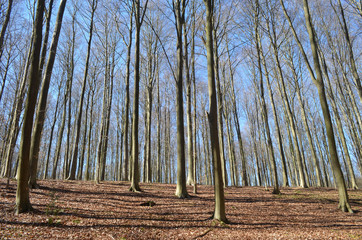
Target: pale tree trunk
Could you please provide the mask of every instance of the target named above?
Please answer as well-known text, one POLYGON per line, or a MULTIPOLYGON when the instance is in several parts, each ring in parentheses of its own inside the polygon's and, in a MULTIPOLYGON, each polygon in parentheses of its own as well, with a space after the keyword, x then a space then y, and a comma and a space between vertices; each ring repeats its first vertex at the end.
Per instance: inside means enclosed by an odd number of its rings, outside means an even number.
POLYGON ((351 70, 354 82, 356 86, 360 101, 362 104, 362 90, 361 81, 358 72, 357 68, 353 51, 353 49, 349 34, 349 31, 345 17, 343 7, 340 0, 338 0, 338 9, 340 13, 341 18, 340 20, 336 9, 333 5, 331 0, 330 1, 330 3, 332 7, 338 18, 339 24, 341 27, 347 44, 347 48, 348 52, 351 70))
POLYGON ((229 151, 229 160, 230 174, 231 184, 232 186, 236 186, 238 185, 237 182, 238 182, 236 176, 236 166, 235 153, 233 137, 230 121, 229 122, 230 117, 230 113, 228 107, 224 107, 223 111, 227 130, 227 140, 229 151))
POLYGON ((173 6, 174 16, 176 21, 177 43, 177 62, 176 85, 176 114, 177 118, 176 122, 177 128, 177 182, 175 195, 180 198, 187 198, 188 196, 186 185, 185 152, 184 120, 183 97, 183 55, 182 46, 183 48, 182 40, 183 28, 185 19, 184 14, 185 16, 186 0, 173 0, 173 6))
MULTIPOLYGON (((57 120, 59 103, 60 103, 60 99, 61 93, 60 95, 61 86, 62 84, 59 85, 57 100, 54 114, 52 126, 51 124, 51 130, 48 147, 47 151, 47 155, 45 163, 45 167, 43 177, 43 179, 47 179, 48 177, 49 160, 51 153, 51 149, 54 135, 54 131, 57 120)), ((62 80, 63 82, 63 79, 62 80)))
POLYGON ((158 64, 157 71, 157 107, 156 111, 157 113, 157 166, 156 181, 157 183, 161 183, 162 181, 161 168, 161 111, 160 92, 160 85, 159 87, 160 81, 160 77, 159 66, 158 64))
POLYGON ((227 41, 226 50, 227 50, 230 79, 231 83, 231 92, 232 110, 234 117, 234 121, 236 129, 239 145, 239 149, 241 157, 242 165, 242 184, 243 186, 247 186, 250 184, 247 180, 247 172, 246 159, 244 151, 243 142, 241 134, 239 119, 239 116, 236 103, 236 99, 234 85, 234 70, 232 69, 232 65, 231 61, 229 48, 228 43, 228 39, 227 41))
POLYGON ((193 173, 194 177, 194 192, 196 195, 197 191, 197 179, 196 164, 198 159, 201 160, 199 159, 201 158, 197 158, 197 118, 196 120, 197 112, 196 107, 197 105, 196 90, 195 61, 195 46, 196 24, 196 16, 195 1, 193 1, 192 4, 192 28, 191 55, 191 72, 193 87, 193 102, 194 112, 193 116, 194 128, 194 134, 193 132, 194 139, 193 141, 194 145, 193 149, 194 149, 193 157, 194 169, 193 173))
POLYGON ((27 81, 29 70, 33 45, 33 41, 34 35, 32 34, 27 54, 25 63, 23 66, 24 70, 23 71, 23 75, 19 77, 17 81, 15 95, 15 103, 13 107, 10 115, 10 119, 9 123, 10 127, 7 132, 8 132, 7 141, 6 140, 7 145, 4 149, 3 156, 4 160, 3 167, 1 174, 1 176, 10 178, 11 172, 13 155, 20 128, 19 124, 23 106, 26 90, 27 85, 27 81))
MULTIPOLYGON (((208 133, 207 119, 206 110, 204 115, 203 113, 202 121, 203 119, 203 129, 202 133, 204 150, 204 161, 206 176, 206 183, 207 185, 211 185, 213 183, 211 169, 212 169, 210 161, 210 154, 209 147, 210 143, 208 133)), ((205 107, 205 104, 202 104, 202 109, 206 108, 205 107)))
MULTIPOLYGON (((275 126, 277 134, 278 145, 282 164, 283 180, 283 185, 284 187, 289 186, 288 176, 287 171, 286 160, 284 152, 282 136, 281 135, 281 131, 279 126, 278 113, 277 113, 274 101, 274 94, 273 94, 270 82, 269 76, 266 77, 269 95, 272 107, 275 122, 275 126)), ((281 65, 280 65, 276 33, 275 28, 274 14, 275 13, 271 12, 271 20, 267 19, 267 32, 270 39, 271 43, 273 49, 274 57, 278 70, 278 73, 280 77, 282 74, 281 65), (270 29, 269 22, 270 22, 272 29, 270 29)), ((263 64, 265 70, 267 67, 265 60, 265 57, 263 57, 263 64)), ((273 10, 269 9, 267 10, 271 11, 273 10)))
MULTIPOLYGON (((123 165, 122 174, 122 180, 125 181, 129 180, 129 154, 128 150, 129 150, 128 144, 129 130, 129 122, 130 94, 129 85, 130 77, 130 73, 131 51, 132 44, 133 20, 133 10, 131 10, 130 15, 129 37, 127 48, 126 70, 126 78, 125 89, 126 93, 125 98, 125 110, 124 137, 124 141, 123 139, 124 145, 123 165)), ((133 7, 134 5, 134 0, 132 5, 133 7)))
POLYGON ((350 206, 346 187, 338 157, 335 139, 330 111, 328 106, 323 79, 322 69, 319 60, 318 47, 315 34, 313 27, 308 4, 308 0, 303 0, 304 14, 312 52, 315 72, 316 74, 316 78, 313 71, 310 66, 307 58, 304 52, 304 50, 298 39, 293 27, 290 19, 286 12, 283 1, 281 0, 281 5, 291 27, 293 34, 297 41, 304 58, 305 62, 307 63, 310 73, 312 79, 317 87, 319 95, 319 98, 323 114, 325 127, 327 134, 330 159, 331 164, 333 173, 338 187, 339 197, 339 208, 343 211, 353 212, 350 206))
POLYGON ((330 101, 329 101, 332 107, 332 109, 334 113, 335 119, 337 126, 337 131, 338 131, 341 142, 344 152, 344 156, 346 157, 350 178, 352 185, 351 187, 354 189, 358 189, 354 172, 347 143, 340 116, 336 102, 335 97, 329 76, 327 67, 326 62, 324 56, 322 52, 319 52, 319 53, 324 71, 326 81, 327 85, 327 89, 329 89, 329 94, 328 94, 330 101))
POLYGON ((15 95, 16 99, 15 107, 12 112, 13 112, 11 118, 10 122, 9 137, 7 147, 5 153, 5 160, 4 167, 2 171, 2 176, 10 178, 14 151, 20 128, 19 124, 23 106, 24 99, 26 91, 28 71, 30 64, 31 58, 32 44, 30 46, 26 63, 24 70, 24 74, 19 87, 15 95))
MULTIPOLYGON (((87 138, 88 126, 88 115, 90 99, 90 94, 88 94, 87 97, 86 109, 85 116, 85 121, 84 119, 85 125, 83 133, 83 138, 81 154, 79 162, 80 162, 77 175, 77 179, 80 180, 81 180, 83 176, 83 172, 84 158, 86 147, 87 138)), ((89 137, 90 139, 90 136, 89 137)))
MULTIPOLYGON (((305 108, 305 103, 303 99, 302 100, 302 95, 300 85, 299 87, 298 77, 294 63, 294 60, 291 56, 290 58, 286 60, 287 63, 293 74, 294 81, 295 83, 298 100, 300 104, 302 118, 309 145, 312 154, 313 164, 314 164, 317 181, 317 186, 319 187, 324 186, 323 182, 322 181, 322 175, 319 162, 314 145, 313 140, 307 118, 305 108)), ((292 56, 291 53, 288 55, 292 56)), ((290 48, 287 49, 290 50, 290 48)))
POLYGON ((284 107, 286 111, 287 115, 285 116, 287 117, 292 135, 292 139, 294 148, 294 154, 298 169, 299 173, 299 183, 300 187, 307 188, 306 177, 304 173, 301 153, 299 147, 297 136, 297 129, 295 124, 293 120, 293 114, 291 108, 291 106, 286 89, 284 76, 282 70, 281 65, 279 59, 278 50, 275 42, 273 49, 274 51, 274 57, 276 62, 278 73, 278 77, 279 79, 278 84, 280 91, 282 99, 284 102, 284 107))
POLYGON ((223 109, 222 92, 220 84, 219 69, 219 58, 218 47, 217 28, 216 24, 213 24, 213 32, 212 30, 213 37, 214 65, 214 71, 216 84, 218 108, 218 129, 220 149, 220 154, 222 173, 222 177, 224 186, 225 188, 228 184, 228 179, 226 169, 226 165, 224 149, 224 137, 223 116, 222 118, 223 109))
POLYGON ((156 37, 149 33, 148 40, 148 44, 147 48, 148 48, 147 54, 148 60, 147 58, 148 64, 148 73, 147 80, 148 82, 146 88, 147 101, 146 108, 146 123, 145 140, 146 138, 145 145, 145 156, 144 160, 145 164, 144 175, 144 180, 149 183, 152 182, 152 170, 151 157, 152 159, 151 152, 151 144, 152 122, 152 118, 153 96, 153 91, 155 79, 155 73, 157 65, 156 61, 158 56, 156 55, 157 47, 158 42, 156 37))
POLYGON ((94 101, 95 91, 96 83, 95 85, 96 79, 96 69, 95 67, 93 74, 93 84, 91 85, 90 86, 89 94, 91 94, 91 105, 90 114, 89 119, 90 117, 89 124, 88 134, 87 153, 87 157, 85 169, 84 177, 87 182, 90 178, 90 169, 91 149, 92 132, 93 128, 93 121, 94 101))
POLYGON ((93 34, 93 26, 95 11, 96 10, 98 1, 96 0, 92 0, 91 6, 91 20, 89 28, 89 36, 87 50, 86 60, 83 79, 82 84, 82 88, 78 107, 78 111, 75 122, 75 137, 73 146, 73 150, 71 158, 71 165, 69 177, 66 179, 71 180, 75 180, 75 176, 76 172, 78 155, 78 145, 80 137, 81 122, 83 109, 84 96, 87 83, 89 64, 91 46, 93 34))
POLYGON ((213 219, 215 219, 224 222, 228 222, 225 211, 225 203, 223 183, 222 174, 222 164, 220 154, 220 148, 218 130, 218 121, 217 123, 218 111, 216 94, 215 77, 213 39, 213 26, 214 2, 213 0, 203 0, 206 8, 206 19, 205 23, 207 59, 208 79, 209 105, 209 111, 207 114, 209 122, 210 128, 211 143, 212 153, 212 157, 214 165, 214 182, 215 202, 215 206, 213 215, 213 219))
POLYGON ((188 151, 188 168, 187 185, 192 185, 195 183, 194 174, 194 164, 193 133, 192 128, 193 126, 191 108, 192 103, 191 100, 192 96, 191 95, 191 88, 192 84, 190 74, 189 62, 188 53, 188 47, 189 45, 187 35, 186 23, 184 23, 183 33, 184 39, 184 59, 186 78, 186 89, 187 121, 187 141, 188 147, 187 145, 188 151))
POLYGON ((68 87, 67 98, 68 102, 64 104, 68 104, 68 110, 67 135, 65 151, 65 155, 63 161, 64 162, 63 167, 63 179, 67 178, 69 171, 69 164, 71 152, 71 138, 72 126, 71 122, 72 116, 72 100, 71 102, 72 96, 72 89, 73 83, 74 69, 75 41, 75 37, 76 31, 75 27, 76 15, 78 9, 77 10, 76 8, 72 14, 72 28, 71 43, 68 43, 68 49, 66 62, 67 78, 69 83, 67 87, 68 87))
MULTIPOLYGON (((247 119, 250 124, 250 132, 253 151, 254 159, 255 157, 256 174, 258 185, 259 186, 263 185, 262 184, 262 180, 260 167, 260 163, 258 151, 257 146, 257 139, 256 137, 257 133, 255 123, 255 117, 251 111, 250 110, 249 106, 245 106, 246 111, 247 119)), ((258 102, 256 101, 255 101, 256 103, 258 102)))
POLYGON ((145 13, 147 8, 148 0, 146 2, 143 8, 143 13, 140 9, 141 5, 140 0, 133 0, 134 8, 133 6, 135 21, 136 28, 135 37, 135 52, 134 75, 134 91, 133 112, 132 135, 132 170, 131 185, 129 190, 132 191, 137 192, 141 190, 139 186, 139 168, 138 164, 139 160, 138 132, 139 120, 139 93, 140 71, 140 33, 141 27, 145 13))
POLYGON ((254 24, 256 46, 258 57, 257 55, 258 61, 259 78, 260 84, 259 82, 259 87, 256 86, 257 91, 261 101, 262 112, 262 116, 263 120, 267 139, 266 138, 269 160, 270 162, 272 175, 274 183, 274 187, 273 194, 280 194, 278 179, 276 163, 275 158, 274 151, 271 138, 270 129, 268 121, 268 115, 265 101, 264 92, 263 76, 261 62, 264 59, 259 32, 259 4, 258 0, 255 1, 256 4, 254 24))
MULTIPOLYGON (((30 156, 30 171, 29 188, 37 188, 39 187, 36 181, 39 154, 41 139, 42 132, 44 124, 46 112, 47 99, 51 77, 56 55, 58 43, 62 22, 64 12, 67 0, 62 0, 60 3, 59 9, 54 30, 52 42, 50 48, 48 60, 42 83, 36 115, 34 128, 31 141, 30 156)), ((49 7, 52 8, 52 6, 49 7)), ((51 14, 51 12, 48 13, 51 14)))
POLYGON ((18 175, 16 197, 16 205, 15 210, 17 214, 33 210, 29 198, 29 189, 28 184, 29 174, 29 165, 30 147, 34 112, 40 83, 39 68, 39 62, 42 39, 42 26, 45 1, 43 0, 37 1, 35 21, 33 27, 33 46, 30 63, 29 86, 26 100, 21 140, 20 142, 18 175))
MULTIPOLYGON (((105 141, 103 142, 102 159, 102 169, 100 181, 104 181, 105 177, 106 162, 106 158, 108 149, 110 121, 111 108, 112 104, 113 92, 114 70, 115 66, 115 48, 111 48, 112 56, 112 61, 110 67, 112 69, 108 70, 110 75, 111 76, 107 76, 110 78, 107 91, 107 105, 106 112, 105 135, 105 141)), ((113 42, 113 46, 115 47, 115 45, 113 42)))
POLYGON ((66 86, 64 96, 63 110, 61 123, 59 128, 58 131, 58 135, 56 148, 54 156, 54 160, 52 172, 51 177, 51 179, 55 179, 56 177, 56 173, 59 160, 61 151, 62 140, 63 138, 63 133, 65 128, 66 116, 67 102, 69 97, 71 85, 71 82, 69 78, 68 77, 66 84, 66 86))

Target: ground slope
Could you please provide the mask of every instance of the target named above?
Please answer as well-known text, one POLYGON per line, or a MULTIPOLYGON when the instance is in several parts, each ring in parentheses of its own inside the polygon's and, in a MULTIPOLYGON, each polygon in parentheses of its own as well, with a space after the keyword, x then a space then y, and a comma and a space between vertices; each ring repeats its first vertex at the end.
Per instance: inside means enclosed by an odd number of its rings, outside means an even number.
POLYGON ((362 190, 349 191, 352 207, 356 212, 355 214, 343 213, 337 209, 338 196, 336 189, 318 188, 301 189, 297 188, 281 188, 282 195, 272 195, 270 190, 259 187, 247 187, 243 188, 231 187, 225 189, 226 208, 229 224, 219 223, 209 219, 213 212, 213 186, 198 186, 199 194, 192 194, 192 187, 188 189, 192 196, 188 199, 179 199, 174 196, 175 185, 165 184, 140 184, 143 192, 135 193, 128 191, 129 183, 125 182, 104 182, 96 186, 93 182, 71 181, 39 181, 41 189, 32 190, 30 194, 31 202, 36 211, 19 215, 14 215, 16 181, 11 181, 10 189, 5 189, 6 179, 0 179, 0 239, 184 239, 362 239, 362 190))

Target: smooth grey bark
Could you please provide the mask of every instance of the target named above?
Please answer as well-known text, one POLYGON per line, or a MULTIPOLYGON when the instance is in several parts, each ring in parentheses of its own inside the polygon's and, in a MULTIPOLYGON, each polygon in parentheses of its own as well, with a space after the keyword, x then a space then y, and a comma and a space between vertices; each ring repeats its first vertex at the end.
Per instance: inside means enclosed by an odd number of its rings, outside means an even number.
MULTIPOLYGON (((226 168, 226 163, 224 149, 224 137, 223 116, 222 117, 223 109, 223 105, 222 92, 220 83, 219 64, 219 55, 218 50, 219 46, 218 45, 217 30, 218 26, 215 24, 213 24, 213 33, 212 31, 213 36, 214 62, 214 67, 216 86, 216 90, 218 106, 218 131, 219 137, 221 165, 222 171, 222 177, 225 188, 228 184, 228 178, 226 168)), ((216 20, 214 17, 213 21, 216 22, 216 20)))
POLYGON ((129 190, 132 191, 137 192, 141 190, 139 186, 139 169, 138 165, 139 159, 138 133, 139 119, 139 93, 140 71, 140 34, 141 28, 145 14, 147 8, 148 0, 146 2, 143 8, 143 12, 141 12, 140 5, 141 5, 140 0, 133 0, 134 8, 133 7, 134 12, 135 24, 136 29, 135 34, 135 52, 134 75, 134 91, 133 112, 132 135, 132 170, 131 185, 129 190))
POLYGON ((217 98, 216 94, 215 77, 214 59, 213 38, 213 24, 214 4, 214 0, 204 0, 206 11, 206 19, 205 23, 207 59, 208 79, 209 105, 209 111, 207 115, 210 127, 210 135, 211 141, 212 157, 214 165, 214 183, 215 205, 213 216, 213 220, 214 219, 224 222, 228 222, 225 211, 225 203, 223 183, 222 174, 222 164, 220 152, 218 125, 217 119, 218 115, 217 98))
POLYGON ((133 36, 132 38, 133 28, 133 13, 134 1, 132 1, 132 8, 130 12, 130 17, 129 21, 130 23, 128 31, 129 36, 128 40, 128 44, 124 39, 124 42, 127 46, 126 70, 125 87, 125 109, 124 136, 123 134, 124 140, 123 139, 124 145, 123 165, 122 174, 122 178, 120 178, 124 181, 130 180, 129 177, 129 161, 130 163, 129 156, 129 149, 128 145, 129 139, 129 128, 130 122, 129 124, 130 92, 129 86, 130 82, 130 68, 131 58, 132 42, 133 36))
POLYGON ((188 196, 186 185, 186 166, 185 147, 184 124, 183 93, 183 50, 182 52, 183 44, 183 29, 185 17, 186 0, 173 0, 173 10, 175 19, 177 38, 177 60, 176 83, 176 114, 177 118, 176 122, 177 128, 177 182, 175 195, 179 198, 187 198, 188 196))
MULTIPOLYGON (((274 183, 274 187, 273 194, 280 194, 278 179, 276 163, 275 158, 274 151, 271 138, 270 129, 268 121, 268 115, 265 101, 264 92, 263 76, 262 67, 262 61, 265 68, 265 62, 259 31, 259 16, 260 12, 259 5, 259 1, 255 0, 255 5, 256 3, 255 9, 254 24, 255 24, 254 28, 255 32, 255 41, 257 52, 257 58, 259 74, 259 87, 256 88, 260 97, 261 104, 262 110, 262 116, 264 124, 265 129, 266 139, 267 146, 269 159, 271 167, 272 176, 274 183)), ((266 70, 266 78, 268 78, 268 73, 266 70)))
POLYGON ((86 60, 83 79, 82 83, 82 87, 78 108, 77 114, 75 122, 75 137, 73 145, 73 150, 71 158, 71 165, 69 177, 66 179, 71 180, 75 180, 76 171, 77 167, 78 153, 78 147, 80 136, 81 123, 83 108, 84 98, 87 81, 89 67, 89 63, 92 39, 93 35, 94 21, 94 17, 97 6, 98 1, 96 0, 92 0, 91 6, 91 19, 89 27, 89 36, 87 50, 86 60))
POLYGON ((188 168, 187 181, 187 185, 192 185, 195 183, 194 174, 194 155, 193 132, 192 127, 193 129, 192 112, 191 114, 192 99, 191 92, 192 80, 190 74, 189 59, 188 52, 188 48, 189 44, 187 36, 186 22, 184 22, 183 34, 184 38, 183 45, 184 43, 184 61, 186 77, 186 101, 187 109, 186 107, 187 117, 187 138, 188 160, 188 168))
POLYGON ((345 153, 343 157, 345 157, 347 162, 348 170, 346 168, 346 170, 350 176, 351 184, 353 189, 358 189, 351 159, 345 135, 343 128, 341 119, 336 102, 335 97, 335 96, 328 73, 328 71, 326 61, 322 52, 319 53, 321 61, 321 62, 324 72, 324 74, 329 92, 328 96, 329 96, 331 106, 334 113, 335 119, 337 125, 337 129, 344 152, 345 153))
POLYGON ((59 86, 59 93, 58 93, 56 105, 54 114, 53 121, 51 126, 51 130, 50 134, 48 147, 47 151, 47 155, 45 163, 44 173, 43 176, 43 180, 48 178, 49 160, 51 153, 52 144, 54 135, 54 131, 57 120, 59 104, 60 104, 60 93, 61 83, 59 86))
POLYGON ((300 43, 292 25, 291 21, 285 9, 283 1, 281 0, 281 4, 284 12, 287 18, 291 28, 294 36, 297 41, 304 58, 305 62, 307 63, 310 74, 313 81, 317 87, 324 120, 324 125, 326 132, 328 140, 329 153, 330 157, 330 161, 332 168, 333 173, 337 184, 339 195, 339 207, 342 211, 346 212, 347 211, 351 213, 353 212, 350 205, 347 191, 343 175, 339 161, 338 156, 332 122, 330 112, 327 101, 323 79, 323 75, 321 66, 319 61, 318 46, 316 39, 315 31, 312 24, 311 15, 310 15, 308 2, 307 0, 303 0, 303 4, 305 20, 309 37, 310 44, 313 58, 315 74, 313 71, 304 52, 303 48, 300 43))

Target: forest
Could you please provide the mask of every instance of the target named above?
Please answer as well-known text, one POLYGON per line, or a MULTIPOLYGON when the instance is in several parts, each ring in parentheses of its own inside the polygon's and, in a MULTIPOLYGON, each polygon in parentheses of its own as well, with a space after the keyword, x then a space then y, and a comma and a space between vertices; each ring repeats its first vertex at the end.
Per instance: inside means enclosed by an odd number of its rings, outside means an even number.
POLYGON ((0 0, 0 205, 3 210, 0 214, 0 238, 40 238, 38 227, 55 237, 70 237, 49 229, 73 227, 75 238, 164 239, 219 238, 238 238, 240 231, 244 231, 243 238, 352 238, 362 238, 362 131, 362 90, 361 81, 362 57, 362 2, 356 0, 85 0, 0 0), (93 221, 100 230, 89 235, 82 235, 93 221), (175 232, 158 221, 168 221, 184 231, 175 232), (264 226, 249 208, 253 208, 268 221, 264 226), (305 225, 298 226, 291 211, 301 208, 297 215, 305 225), (131 221, 121 227, 115 222, 116 218, 131 221), (314 214, 318 220, 315 226, 306 224, 314 214), (206 214, 191 218, 183 212, 206 214), (333 232, 323 233, 330 227, 337 227, 333 232), (172 206, 175 210, 164 210, 162 206, 172 206), (195 230, 195 236, 181 235, 195 230), (246 220, 239 215, 250 211, 246 220), (113 235, 112 228, 117 228, 119 235, 113 235), (288 235, 294 226, 296 235, 288 235), (123 215, 113 219, 113 212, 123 215), (107 225, 101 219, 114 221, 107 225), (295 209, 288 207, 293 202, 295 209))

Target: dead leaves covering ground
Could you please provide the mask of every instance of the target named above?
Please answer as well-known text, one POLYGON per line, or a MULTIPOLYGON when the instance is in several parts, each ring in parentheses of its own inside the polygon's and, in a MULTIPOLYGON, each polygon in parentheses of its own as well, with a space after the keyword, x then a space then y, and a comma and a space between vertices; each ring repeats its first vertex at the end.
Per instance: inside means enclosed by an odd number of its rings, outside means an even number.
POLYGON ((307 189, 293 188, 282 188, 282 195, 272 195, 270 190, 259 187, 248 187, 242 188, 230 187, 225 189, 227 216, 231 223, 223 224, 209 219, 213 212, 213 186, 198 186, 199 195, 192 194, 192 186, 188 189, 192 196, 188 199, 179 199, 174 197, 175 185, 161 184, 140 184, 143 192, 135 193, 128 191, 129 183, 125 182, 106 182, 96 185, 92 182, 70 181, 38 181, 42 188, 31 191, 30 198, 36 212, 14 215, 13 211, 15 202, 16 182, 12 180, 10 189, 5 189, 6 179, 0 179, 0 239, 362 239, 362 190, 349 191, 352 207, 357 213, 353 214, 343 213, 337 209, 337 201, 338 197, 336 189, 314 188, 307 189), (140 205, 146 202, 155 202, 154 207, 140 205))

